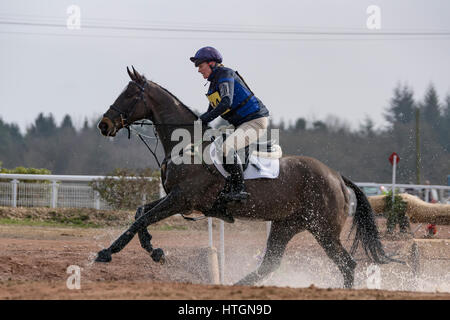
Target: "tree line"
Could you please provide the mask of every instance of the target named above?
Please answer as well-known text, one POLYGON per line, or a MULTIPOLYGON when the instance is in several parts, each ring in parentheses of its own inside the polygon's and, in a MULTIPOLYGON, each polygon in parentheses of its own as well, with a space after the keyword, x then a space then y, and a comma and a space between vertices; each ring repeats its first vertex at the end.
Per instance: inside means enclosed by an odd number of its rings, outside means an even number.
MULTIPOLYGON (((284 155, 302 155, 316 158, 354 181, 365 182, 387 182, 391 180, 391 168, 387 159, 393 151, 397 152, 402 160, 399 164, 397 182, 402 183, 424 183, 427 179, 432 184, 447 184, 447 176, 450 172, 450 93, 441 101, 434 86, 430 85, 423 99, 416 100, 412 87, 402 84, 398 84, 383 115, 387 123, 387 127, 376 129, 373 121, 369 116, 361 123, 359 129, 353 129, 342 119, 332 116, 322 120, 310 121, 300 117, 287 125, 282 120, 278 123, 270 122, 270 128, 280 128, 280 142, 284 155), (419 115, 419 140, 420 160, 419 164, 420 176, 416 176, 416 115, 419 115)), ((108 174, 119 168, 136 169, 157 168, 157 163, 137 137, 128 138, 127 132, 123 130, 114 138, 104 138, 96 127, 100 119, 86 120, 82 128, 76 130, 70 116, 66 115, 61 123, 57 124, 52 114, 45 115, 41 112, 23 135, 16 124, 9 124, 0 119, 0 167, 11 168, 20 166, 49 169, 53 174, 70 174, 103 175, 108 174)), ((149 137, 149 144, 154 147, 156 141, 151 127, 145 126, 138 129, 149 137)), ((163 156, 161 145, 157 150, 160 161, 163 156)))

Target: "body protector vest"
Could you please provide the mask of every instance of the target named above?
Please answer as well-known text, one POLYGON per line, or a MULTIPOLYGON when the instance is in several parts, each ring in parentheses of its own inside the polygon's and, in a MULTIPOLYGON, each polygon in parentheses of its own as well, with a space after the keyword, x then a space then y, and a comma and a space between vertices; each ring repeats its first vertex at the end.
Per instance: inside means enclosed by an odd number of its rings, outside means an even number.
POLYGON ((231 69, 221 66, 214 68, 214 69, 208 80, 211 81, 209 89, 206 95, 209 101, 208 111, 199 118, 205 122, 209 122, 220 116, 236 127, 245 122, 262 117, 268 116, 269 112, 265 106, 253 93, 239 74, 231 69))

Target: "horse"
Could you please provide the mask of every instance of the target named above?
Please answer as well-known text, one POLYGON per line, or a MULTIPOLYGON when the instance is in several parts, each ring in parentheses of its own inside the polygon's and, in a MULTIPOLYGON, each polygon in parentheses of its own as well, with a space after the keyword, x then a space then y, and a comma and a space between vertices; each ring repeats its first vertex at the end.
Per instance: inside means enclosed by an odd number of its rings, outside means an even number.
MULTIPOLYGON (((279 176, 275 179, 258 179, 246 180, 246 188, 251 196, 245 202, 229 204, 226 211, 238 219, 265 221, 272 221, 264 257, 258 268, 234 284, 239 285, 253 285, 263 280, 279 267, 288 242, 297 234, 303 231, 309 231, 339 269, 343 277, 345 288, 352 288, 354 281, 354 271, 357 264, 352 257, 360 242, 370 260, 380 264, 394 261, 385 253, 381 243, 373 212, 366 196, 354 183, 318 160, 310 157, 289 155, 279 158, 279 176), (355 231, 355 237, 349 254, 340 241, 340 234, 348 216, 349 204, 349 193, 347 186, 354 191, 357 201, 351 232, 355 231)), ((108 109, 99 123, 98 128, 104 136, 114 136, 123 128, 127 128, 137 121, 146 119, 152 122, 163 147, 165 157, 161 167, 161 181, 167 196, 138 208, 132 225, 107 248, 98 252, 95 262, 110 262, 113 254, 122 250, 137 233, 141 245, 150 255, 154 261, 163 261, 164 253, 161 248, 153 249, 151 242, 152 237, 147 229, 149 225, 176 214, 188 215, 195 211, 201 212, 206 216, 214 216, 228 222, 223 215, 223 211, 215 211, 212 205, 225 184, 225 180, 212 164, 201 163, 193 164, 176 164, 171 155, 172 150, 178 142, 171 139, 172 132, 179 128, 184 128, 193 135, 193 123, 198 120, 198 116, 169 91, 156 83, 147 79, 132 67, 132 72, 127 66, 127 71, 131 81, 108 109)), ((213 142, 203 141, 205 146, 213 142)))

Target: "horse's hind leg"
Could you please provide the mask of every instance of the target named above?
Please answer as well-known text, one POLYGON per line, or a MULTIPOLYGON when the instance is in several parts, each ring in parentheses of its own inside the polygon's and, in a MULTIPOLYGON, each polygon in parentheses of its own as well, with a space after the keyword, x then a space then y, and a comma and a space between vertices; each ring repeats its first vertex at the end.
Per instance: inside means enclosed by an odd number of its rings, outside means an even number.
POLYGON ((274 271, 280 266, 281 260, 287 245, 294 235, 301 231, 299 228, 284 222, 273 221, 272 224, 270 234, 267 243, 267 249, 263 261, 257 270, 249 274, 235 284, 236 285, 252 285, 266 278, 270 273, 274 271))
POLYGON ((313 234, 316 239, 325 251, 328 256, 338 267, 344 278, 344 288, 352 288, 354 280, 354 270, 356 266, 356 263, 351 256, 342 245, 339 238, 339 235, 319 234, 314 232, 313 234))

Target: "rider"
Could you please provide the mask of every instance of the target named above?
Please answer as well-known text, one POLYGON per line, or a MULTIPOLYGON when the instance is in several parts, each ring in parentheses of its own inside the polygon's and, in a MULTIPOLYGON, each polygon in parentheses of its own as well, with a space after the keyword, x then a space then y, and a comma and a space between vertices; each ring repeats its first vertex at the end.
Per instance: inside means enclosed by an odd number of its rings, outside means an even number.
POLYGON ((253 93, 238 73, 222 64, 222 56, 214 47, 203 47, 196 52, 195 56, 190 58, 204 78, 208 80, 210 84, 207 96, 210 103, 207 111, 200 116, 200 120, 207 123, 220 116, 234 126, 235 130, 224 142, 222 150, 224 159, 229 159, 228 155, 232 152, 232 157, 233 161, 224 161, 223 167, 231 174, 231 188, 230 193, 224 195, 225 200, 232 201, 237 201, 246 199, 249 195, 245 190, 242 166, 237 159, 237 151, 254 142, 267 131, 269 112, 265 106, 253 93))

